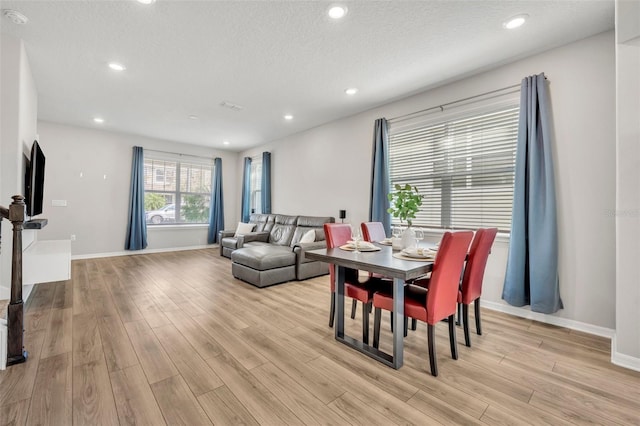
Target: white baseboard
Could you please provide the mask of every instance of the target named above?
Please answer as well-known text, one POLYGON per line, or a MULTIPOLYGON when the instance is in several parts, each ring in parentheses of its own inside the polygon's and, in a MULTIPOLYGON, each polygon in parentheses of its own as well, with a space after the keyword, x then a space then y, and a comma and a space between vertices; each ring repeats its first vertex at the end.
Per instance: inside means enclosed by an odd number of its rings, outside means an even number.
POLYGON ((556 316, 534 312, 527 309, 489 301, 481 300, 481 306, 489 309, 540 322, 555 325, 607 338, 613 338, 615 334, 615 330, 586 323, 556 316))
POLYGON ((611 362, 616 365, 629 369, 637 371, 640 371, 640 358, 633 357, 628 355, 617 352, 617 346, 616 337, 615 333, 612 339, 611 350, 611 362))
POLYGON ((8 335, 7 322, 4 318, 0 318, 0 370, 6 370, 7 355, 8 335))
POLYGON ((180 251, 193 250, 212 248, 217 248, 219 244, 190 246, 169 248, 148 249, 129 251, 125 251, 102 253, 96 253, 76 255, 71 255, 71 260, 91 259, 95 258, 114 257, 121 256, 138 255, 156 253, 180 251))

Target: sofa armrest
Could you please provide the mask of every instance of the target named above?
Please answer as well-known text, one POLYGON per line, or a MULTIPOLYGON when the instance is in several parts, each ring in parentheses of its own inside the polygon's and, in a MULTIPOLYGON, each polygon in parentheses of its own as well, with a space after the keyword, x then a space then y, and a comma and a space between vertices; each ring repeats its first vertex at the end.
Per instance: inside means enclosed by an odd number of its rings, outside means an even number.
POLYGON ((235 235, 235 230, 223 230, 219 231, 219 240, 223 239, 221 238, 231 237, 235 235))
POLYGON ((298 264, 308 262, 312 260, 307 260, 305 256, 305 252, 309 250, 314 250, 319 249, 326 248, 326 241, 316 241, 318 242, 302 243, 296 243, 294 246, 294 253, 296 253, 296 261, 298 264))
POLYGON ((245 243, 254 241, 267 242, 269 237, 269 232, 250 232, 252 233, 242 234, 237 236, 237 248, 242 248, 245 243))
POLYGON ((223 238, 227 238, 232 237, 235 235, 235 230, 220 230, 218 234, 218 242, 219 246, 220 256, 224 256, 224 248, 222 242, 223 238))

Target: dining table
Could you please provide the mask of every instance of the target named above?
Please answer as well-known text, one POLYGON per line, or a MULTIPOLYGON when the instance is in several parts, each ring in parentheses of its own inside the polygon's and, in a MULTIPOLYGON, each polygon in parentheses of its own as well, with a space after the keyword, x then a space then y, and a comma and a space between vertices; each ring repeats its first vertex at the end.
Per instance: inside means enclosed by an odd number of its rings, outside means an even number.
POLYGON ((401 325, 404 321, 404 287, 406 281, 424 276, 432 270, 433 262, 425 259, 413 259, 400 255, 400 251, 394 251, 392 247, 378 243, 374 243, 376 249, 372 251, 353 251, 338 247, 334 248, 311 250, 304 253, 307 258, 324 262, 335 265, 336 269, 335 280, 335 304, 336 308, 335 335, 336 340, 382 363, 395 369, 399 369, 403 364, 403 346, 404 330, 401 325), (347 268, 379 274, 393 280, 393 323, 401 326, 393 326, 393 347, 391 355, 385 352, 345 334, 344 284, 345 280, 345 272, 347 268))

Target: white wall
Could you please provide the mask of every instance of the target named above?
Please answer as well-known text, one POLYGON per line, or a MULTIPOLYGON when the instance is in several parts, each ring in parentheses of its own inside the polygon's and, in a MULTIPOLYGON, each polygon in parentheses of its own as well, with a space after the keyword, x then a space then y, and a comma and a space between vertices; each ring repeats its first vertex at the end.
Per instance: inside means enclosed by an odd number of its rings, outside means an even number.
MULTIPOLYGON (((277 213, 289 213, 338 216, 338 209, 346 209, 348 222, 357 223, 368 219, 371 156, 374 119, 394 117, 519 83, 523 77, 544 72, 549 79, 555 125, 556 144, 554 150, 558 205, 560 288, 565 308, 557 313, 558 317, 612 330, 615 324, 615 225, 612 213, 615 205, 615 84, 613 32, 608 32, 556 49, 438 88, 244 152, 238 157, 238 179, 241 179, 241 158, 267 150, 272 151, 272 210, 277 213)), ((490 258, 485 281, 483 299, 487 304, 504 305, 501 298, 506 260, 507 243, 497 242, 490 258)))
MULTIPOLYGON (((36 136, 37 108, 37 91, 31 72, 28 59, 22 41, 7 35, 2 35, 0 51, 0 91, 1 97, 0 115, 1 129, 0 162, 1 166, 0 179, 0 205, 8 207, 11 202, 11 196, 24 193, 24 162, 23 158, 24 152, 28 152, 36 136)), ((3 219, 2 234, 3 246, 0 257, 0 299, 8 299, 10 294, 11 266, 12 226, 9 221, 3 219)), ((33 236, 32 233, 25 232, 24 239, 24 247, 33 236)), ((27 300, 28 294, 23 294, 23 299, 27 300)))
POLYGON ((640 2, 616 1, 616 32, 617 126, 617 200, 616 209, 617 235, 616 304, 616 336, 613 349, 613 362, 640 370, 640 330, 638 316, 638 306, 640 306, 640 282, 637 263, 640 258, 640 18, 640 2))
MULTIPOLYGON (((101 130, 75 127, 41 121, 38 125, 41 146, 46 157, 46 168, 43 215, 50 222, 39 234, 40 239, 69 239, 73 233, 77 239, 72 244, 72 255, 77 256, 120 253, 124 252, 133 146, 185 154, 222 158, 223 176, 223 193, 225 201, 225 224, 235 226, 237 185, 236 174, 237 154, 199 146, 159 140, 101 130), (67 200, 67 207, 52 207, 52 200, 67 200)), ((207 227, 202 225, 183 227, 170 226, 158 228, 148 227, 148 250, 198 246, 207 244, 207 227)))

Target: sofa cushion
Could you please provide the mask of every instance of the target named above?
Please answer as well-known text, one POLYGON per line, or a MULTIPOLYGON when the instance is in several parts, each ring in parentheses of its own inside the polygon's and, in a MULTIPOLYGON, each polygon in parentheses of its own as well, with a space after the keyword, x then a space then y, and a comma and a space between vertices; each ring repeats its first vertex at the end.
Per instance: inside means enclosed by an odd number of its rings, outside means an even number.
POLYGON ((237 238, 238 235, 241 235, 249 233, 253 231, 255 227, 255 224, 251 223, 245 223, 239 222, 237 226, 236 231, 234 235, 237 238))
POLYGON ((249 223, 255 224, 254 232, 270 231, 273 224, 274 216, 276 215, 266 214, 261 214, 255 213, 250 215, 249 223))
POLYGON ((286 246, 290 245, 296 226, 297 216, 276 215, 275 218, 274 224, 270 232, 269 238, 268 242, 275 245, 286 246))
POLYGON ((319 228, 323 228, 324 223, 332 223, 336 220, 332 217, 328 217, 306 216, 298 216, 296 224, 297 226, 306 227, 319 228))
POLYGON ((315 234, 314 241, 324 241, 325 237, 323 227, 324 223, 334 223, 334 217, 320 217, 302 216, 298 216, 294 233, 290 245, 292 247, 301 242, 302 237, 311 230, 313 230, 315 234))
POLYGON ((316 235, 315 234, 315 230, 312 229, 304 233, 304 235, 300 238, 299 243, 308 243, 315 242, 316 235))
POLYGON ((290 248, 285 246, 265 245, 256 245, 258 246, 245 247, 234 251, 231 256, 233 262, 249 267, 256 270, 262 271, 294 265, 296 261, 296 254, 290 248))

